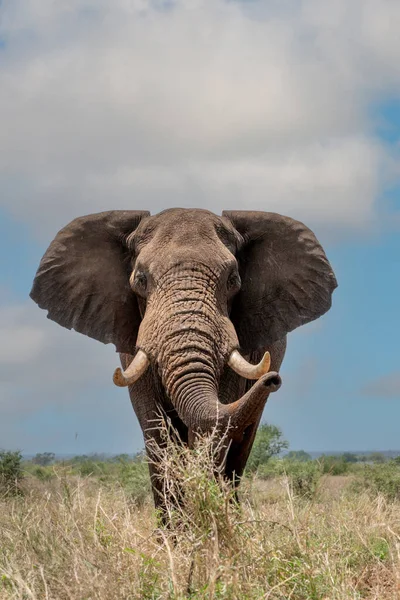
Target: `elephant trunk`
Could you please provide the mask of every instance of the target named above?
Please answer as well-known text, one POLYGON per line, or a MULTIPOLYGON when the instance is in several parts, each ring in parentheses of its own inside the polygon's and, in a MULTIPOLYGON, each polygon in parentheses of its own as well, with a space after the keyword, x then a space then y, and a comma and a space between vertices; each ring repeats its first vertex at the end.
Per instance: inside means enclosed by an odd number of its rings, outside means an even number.
POLYGON ((229 437, 240 440, 245 429, 251 424, 255 422, 267 399, 269 394, 279 389, 281 382, 279 374, 275 372, 270 372, 260 378, 245 395, 231 404, 225 405, 220 402, 215 384, 203 377, 199 378, 192 376, 179 381, 172 392, 171 397, 179 415, 188 427, 194 431, 209 432, 216 426, 223 431, 229 431, 229 437))

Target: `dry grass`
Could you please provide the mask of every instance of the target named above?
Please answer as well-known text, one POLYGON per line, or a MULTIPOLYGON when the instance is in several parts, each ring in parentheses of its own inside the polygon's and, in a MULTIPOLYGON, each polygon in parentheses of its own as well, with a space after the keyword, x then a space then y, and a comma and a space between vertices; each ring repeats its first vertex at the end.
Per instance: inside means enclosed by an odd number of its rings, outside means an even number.
POLYGON ((181 599, 186 598, 328 600, 360 599, 393 600, 400 598, 400 502, 346 493, 346 478, 342 478, 331 494, 332 478, 327 478, 313 501, 305 501, 294 496, 285 478, 268 482, 247 482, 242 491, 243 502, 240 508, 232 500, 229 488, 217 484, 213 476, 212 459, 214 445, 206 440, 192 453, 169 448, 163 459, 171 498, 177 492, 177 481, 184 487, 184 509, 169 504, 171 529, 160 528, 150 499, 138 508, 121 488, 102 487, 92 478, 65 477, 60 469, 53 480, 43 483, 31 477, 24 482, 24 496, 0 499, 0 599, 69 599, 181 599))

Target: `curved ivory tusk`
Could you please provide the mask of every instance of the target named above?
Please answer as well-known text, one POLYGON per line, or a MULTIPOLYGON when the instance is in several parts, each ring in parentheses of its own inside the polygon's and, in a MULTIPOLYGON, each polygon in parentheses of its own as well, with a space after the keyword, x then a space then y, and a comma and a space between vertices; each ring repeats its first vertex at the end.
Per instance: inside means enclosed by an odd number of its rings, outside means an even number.
POLYGON ((271 362, 270 353, 266 352, 260 362, 256 365, 251 364, 241 356, 238 350, 234 350, 231 354, 227 364, 238 374, 247 379, 256 380, 269 371, 271 362))
POLYGON ((131 385, 137 381, 145 372, 149 366, 150 362, 146 354, 141 350, 139 350, 126 370, 122 372, 121 368, 117 368, 114 373, 113 378, 114 384, 120 387, 125 387, 131 385))

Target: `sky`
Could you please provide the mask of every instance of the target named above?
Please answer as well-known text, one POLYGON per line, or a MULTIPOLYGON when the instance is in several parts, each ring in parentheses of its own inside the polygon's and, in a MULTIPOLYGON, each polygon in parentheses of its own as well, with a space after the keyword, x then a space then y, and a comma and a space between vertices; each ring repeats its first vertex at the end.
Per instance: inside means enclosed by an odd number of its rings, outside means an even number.
POLYGON ((290 334, 282 371, 283 387, 269 399, 262 418, 281 427, 292 448, 319 451, 400 449, 400 365, 398 308, 400 292, 400 42, 400 2, 394 0, 66 0, 2 0, 0 10, 0 448, 20 449, 26 454, 48 451, 59 453, 134 452, 143 447, 142 435, 126 391, 112 385, 112 374, 119 361, 114 349, 54 324, 28 297, 40 258, 59 229, 77 216, 109 209, 145 209, 154 213, 173 206, 206 208, 220 214, 224 208, 275 211, 305 221, 323 244, 339 282, 329 313, 290 334))

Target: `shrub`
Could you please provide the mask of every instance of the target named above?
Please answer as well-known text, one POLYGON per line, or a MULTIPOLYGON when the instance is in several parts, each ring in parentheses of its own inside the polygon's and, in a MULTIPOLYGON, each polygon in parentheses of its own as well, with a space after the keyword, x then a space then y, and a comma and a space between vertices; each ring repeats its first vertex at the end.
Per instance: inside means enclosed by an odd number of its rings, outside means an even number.
POLYGON ((286 471, 292 491, 295 495, 306 499, 310 499, 314 498, 317 492, 320 479, 322 475, 321 465, 315 461, 303 463, 292 461, 286 465, 286 471))
POLYGON ((22 459, 21 451, 0 451, 0 491, 1 493, 13 495, 21 493, 20 491, 19 484, 23 476, 21 463, 22 459))
POLYGON ((32 463, 36 464, 40 466, 47 466, 54 462, 55 458, 55 454, 52 452, 45 452, 43 453, 37 453, 32 459, 32 463))
POLYGON ((276 458, 271 458, 268 462, 263 464, 258 467, 257 472, 257 478, 263 480, 267 480, 284 474, 284 460, 276 458))
POLYGON ((81 475, 82 477, 93 476, 91 475, 101 477, 108 469, 109 463, 105 462, 98 457, 101 455, 83 455, 81 456, 75 457, 67 463, 71 468, 73 474, 81 475))
POLYGON ((319 481, 323 473, 322 465, 317 461, 298 462, 300 461, 288 460, 286 457, 282 459, 271 459, 267 464, 261 465, 257 471, 257 477, 261 479, 268 479, 282 476, 286 476, 293 493, 297 496, 307 499, 312 499, 315 495, 317 491, 319 481))
POLYGON ((387 461, 384 454, 380 452, 372 452, 369 456, 369 460, 373 462, 374 463, 381 464, 387 461))
POLYGON ((100 475, 104 472, 101 464, 89 458, 78 463, 74 467, 74 471, 83 476, 89 476, 95 474, 100 475))
POLYGON ((400 499, 400 466, 394 462, 388 462, 383 464, 365 465, 359 478, 353 484, 352 489, 357 492, 366 491, 373 495, 381 494, 389 500, 393 500, 400 499))
POLYGON ((121 461, 117 476, 117 480, 126 491, 132 501, 138 506, 142 506, 150 495, 151 487, 147 461, 143 460, 137 462, 127 461, 121 461))
POLYGON ((318 461, 321 465, 322 471, 324 474, 337 475, 342 475, 348 472, 350 463, 344 460, 342 456, 328 456, 322 455, 318 461))
POLYGON ((349 463, 357 463, 358 461, 358 457, 354 453, 348 452, 346 452, 341 455, 341 458, 344 462, 349 463))
POLYGON ((247 463, 246 470, 247 474, 256 472, 260 466, 268 462, 271 458, 271 457, 279 455, 282 450, 288 448, 288 442, 283 439, 281 430, 277 426, 266 424, 262 424, 258 429, 252 449, 247 463))
POLYGON ((40 480, 43 481, 48 481, 54 477, 54 475, 51 469, 45 467, 39 466, 37 466, 33 469, 32 474, 40 480))
POLYGON ((287 460, 289 460, 301 462, 307 462, 312 460, 312 456, 303 450, 298 450, 300 451, 291 451, 286 454, 284 458, 287 460))

